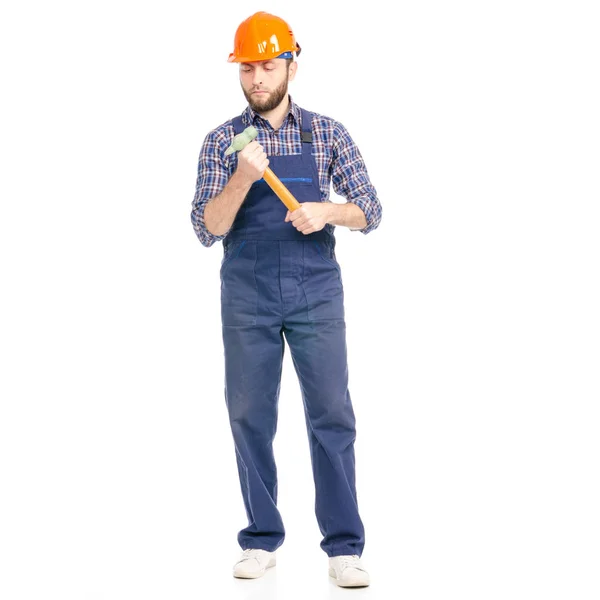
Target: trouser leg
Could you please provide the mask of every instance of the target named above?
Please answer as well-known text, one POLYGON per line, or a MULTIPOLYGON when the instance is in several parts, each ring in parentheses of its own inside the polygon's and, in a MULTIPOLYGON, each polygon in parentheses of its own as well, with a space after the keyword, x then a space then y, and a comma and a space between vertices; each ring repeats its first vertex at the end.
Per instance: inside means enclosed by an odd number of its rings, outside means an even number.
POLYGON ((348 388, 348 377, 345 323, 343 319, 332 319, 309 323, 296 323, 286 326, 285 332, 301 388, 306 418, 316 495, 315 510, 318 524, 323 537, 320 547, 330 556, 345 554, 362 554, 364 543, 364 527, 359 515, 355 482, 355 417, 348 388))
POLYGON ((234 442, 241 488, 249 525, 238 533, 238 541, 242 549, 257 548, 273 551, 283 543, 285 533, 282 519, 277 507, 277 476, 273 445, 277 424, 277 412, 284 347, 284 342, 280 327, 257 326, 253 327, 223 327, 223 334, 225 353, 225 396, 234 442))

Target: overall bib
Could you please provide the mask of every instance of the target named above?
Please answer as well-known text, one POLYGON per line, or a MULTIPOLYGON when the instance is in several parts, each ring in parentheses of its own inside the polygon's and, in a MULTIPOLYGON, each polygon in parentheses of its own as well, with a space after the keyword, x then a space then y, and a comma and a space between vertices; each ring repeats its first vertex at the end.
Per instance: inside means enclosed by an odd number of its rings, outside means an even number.
MULTIPOLYGON (((355 418, 348 388, 343 291, 341 272, 335 256, 335 237, 325 229, 305 236, 285 220, 287 209, 263 179, 254 183, 239 211, 230 231, 223 241, 224 253, 221 269, 221 312, 225 359, 225 397, 234 441, 241 488, 249 525, 238 533, 238 541, 242 549, 256 548, 274 552, 284 541, 285 529, 277 505, 277 476, 272 444, 275 436, 285 336, 299 381, 303 400, 316 495, 315 510, 318 525, 323 537, 321 547, 328 555, 363 554, 364 530, 358 510, 355 482, 355 418)), ((300 202, 320 202, 318 168, 312 154, 311 113, 302 110, 302 154, 269 156, 270 167, 300 202)), ((232 121, 236 135, 245 129, 240 116, 232 121)), ((269 133, 260 129, 257 141, 269 133)))

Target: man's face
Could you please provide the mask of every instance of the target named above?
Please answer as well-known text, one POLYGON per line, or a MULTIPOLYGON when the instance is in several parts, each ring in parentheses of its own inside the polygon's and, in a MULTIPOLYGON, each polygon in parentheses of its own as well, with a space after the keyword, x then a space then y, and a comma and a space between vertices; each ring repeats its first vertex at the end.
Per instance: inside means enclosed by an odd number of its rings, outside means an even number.
POLYGON ((277 107, 287 95, 288 81, 293 80, 297 64, 293 63, 288 68, 286 59, 273 59, 266 61, 260 61, 240 64, 240 82, 245 96, 250 106, 255 112, 262 113, 270 111, 277 107))

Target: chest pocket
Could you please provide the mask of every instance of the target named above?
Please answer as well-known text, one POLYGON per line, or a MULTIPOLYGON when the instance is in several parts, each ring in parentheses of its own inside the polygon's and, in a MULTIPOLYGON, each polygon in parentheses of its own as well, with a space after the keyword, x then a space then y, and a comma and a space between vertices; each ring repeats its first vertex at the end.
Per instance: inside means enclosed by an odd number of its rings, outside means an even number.
MULTIPOLYGON (((313 180, 312 177, 279 177, 280 181, 285 185, 296 184, 304 184, 311 185, 313 180)), ((265 185, 266 186, 268 185, 265 179, 261 179, 253 183, 253 186, 265 185)))

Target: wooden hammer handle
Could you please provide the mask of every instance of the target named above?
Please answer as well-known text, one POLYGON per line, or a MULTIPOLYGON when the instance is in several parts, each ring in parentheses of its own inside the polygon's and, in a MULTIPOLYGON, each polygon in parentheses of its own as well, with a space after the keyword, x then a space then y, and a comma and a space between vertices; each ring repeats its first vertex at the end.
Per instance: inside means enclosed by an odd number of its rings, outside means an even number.
POLYGON ((267 183, 287 208, 291 211, 298 209, 301 205, 281 181, 268 166, 263 175, 264 178, 267 183))

